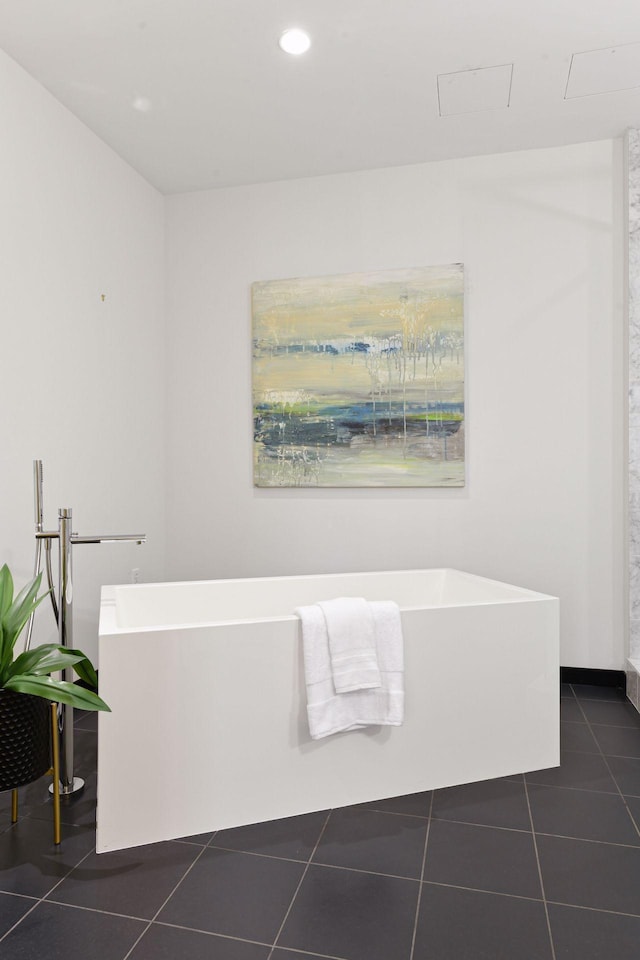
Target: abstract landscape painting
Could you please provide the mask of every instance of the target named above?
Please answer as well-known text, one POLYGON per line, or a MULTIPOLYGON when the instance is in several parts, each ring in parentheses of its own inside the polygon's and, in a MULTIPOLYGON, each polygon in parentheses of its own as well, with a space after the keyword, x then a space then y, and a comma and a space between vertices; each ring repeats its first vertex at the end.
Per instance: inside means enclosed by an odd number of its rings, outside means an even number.
POLYGON ((252 284, 253 348, 254 481, 258 487, 447 487, 464 486, 464 285, 462 264, 378 272, 260 282, 252 284))

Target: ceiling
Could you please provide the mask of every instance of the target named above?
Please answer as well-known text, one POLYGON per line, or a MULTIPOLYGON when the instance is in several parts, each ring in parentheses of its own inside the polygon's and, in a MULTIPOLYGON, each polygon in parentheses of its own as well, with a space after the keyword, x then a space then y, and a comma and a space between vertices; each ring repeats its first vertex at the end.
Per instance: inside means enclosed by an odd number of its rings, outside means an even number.
POLYGON ((627 127, 640 125, 640 3, 636 0, 309 0, 56 0, 2 0, 0 7, 0 46, 162 193, 302 177, 618 137, 627 127), (301 57, 287 56, 276 45, 281 31, 299 25, 312 35, 312 49, 301 57))

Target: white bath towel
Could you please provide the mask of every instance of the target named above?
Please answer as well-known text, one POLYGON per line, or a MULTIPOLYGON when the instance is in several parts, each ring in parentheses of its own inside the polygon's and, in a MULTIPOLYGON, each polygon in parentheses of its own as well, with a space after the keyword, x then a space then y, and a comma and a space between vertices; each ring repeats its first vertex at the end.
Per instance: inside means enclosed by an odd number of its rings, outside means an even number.
POLYGON ((332 600, 319 602, 318 606, 322 609, 326 621, 333 680, 336 692, 341 693, 381 687, 381 681, 377 658, 373 616, 368 602, 361 598, 344 597, 332 600))
POLYGON ((311 737, 317 739, 370 725, 402 725, 404 717, 404 659, 400 611, 396 603, 389 601, 370 602, 374 625, 374 635, 381 682, 380 687, 336 694, 332 676, 330 652, 325 617, 319 604, 299 608, 295 611, 301 619, 308 719, 311 737))

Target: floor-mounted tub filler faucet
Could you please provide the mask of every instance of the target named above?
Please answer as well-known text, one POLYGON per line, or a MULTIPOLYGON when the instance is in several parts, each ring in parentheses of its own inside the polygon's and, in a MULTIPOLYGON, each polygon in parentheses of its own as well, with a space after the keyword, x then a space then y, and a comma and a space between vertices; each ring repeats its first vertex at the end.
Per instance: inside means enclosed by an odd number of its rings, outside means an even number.
MULTIPOLYGON (((72 508, 58 508, 58 530, 45 531, 43 519, 43 472, 41 460, 34 460, 34 494, 36 547, 34 577, 42 571, 42 544, 45 548, 47 577, 54 614, 57 624, 60 645, 73 647, 73 596, 72 547, 76 545, 121 542, 135 542, 139 544, 146 542, 146 534, 102 535, 80 536, 72 532, 72 508), (57 598, 53 582, 51 558, 51 547, 54 540, 58 540, 58 581, 57 598)), ((59 703, 58 710, 58 720, 60 743, 60 791, 64 796, 82 790, 85 782, 74 774, 73 707, 59 703)), ((26 650, 30 646, 33 627, 33 613, 27 627, 26 650)), ((73 669, 63 670, 63 679, 73 681, 73 669)))

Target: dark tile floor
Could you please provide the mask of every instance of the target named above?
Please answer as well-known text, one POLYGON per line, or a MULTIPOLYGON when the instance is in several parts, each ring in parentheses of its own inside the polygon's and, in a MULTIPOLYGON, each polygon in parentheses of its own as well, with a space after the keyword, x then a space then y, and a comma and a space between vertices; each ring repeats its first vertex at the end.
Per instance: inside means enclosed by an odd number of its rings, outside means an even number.
POLYGON ((69 960, 279 960, 330 958, 357 960, 638 960, 640 945, 640 717, 617 689, 573 685, 562 688, 562 763, 559 768, 246 827, 97 856, 94 849, 96 728, 93 715, 76 716, 77 771, 88 781, 84 793, 63 803, 63 844, 57 849, 52 845, 51 810, 44 780, 21 791, 21 820, 11 827, 8 794, 0 795, 0 954, 4 960, 33 960, 39 956, 69 960))

